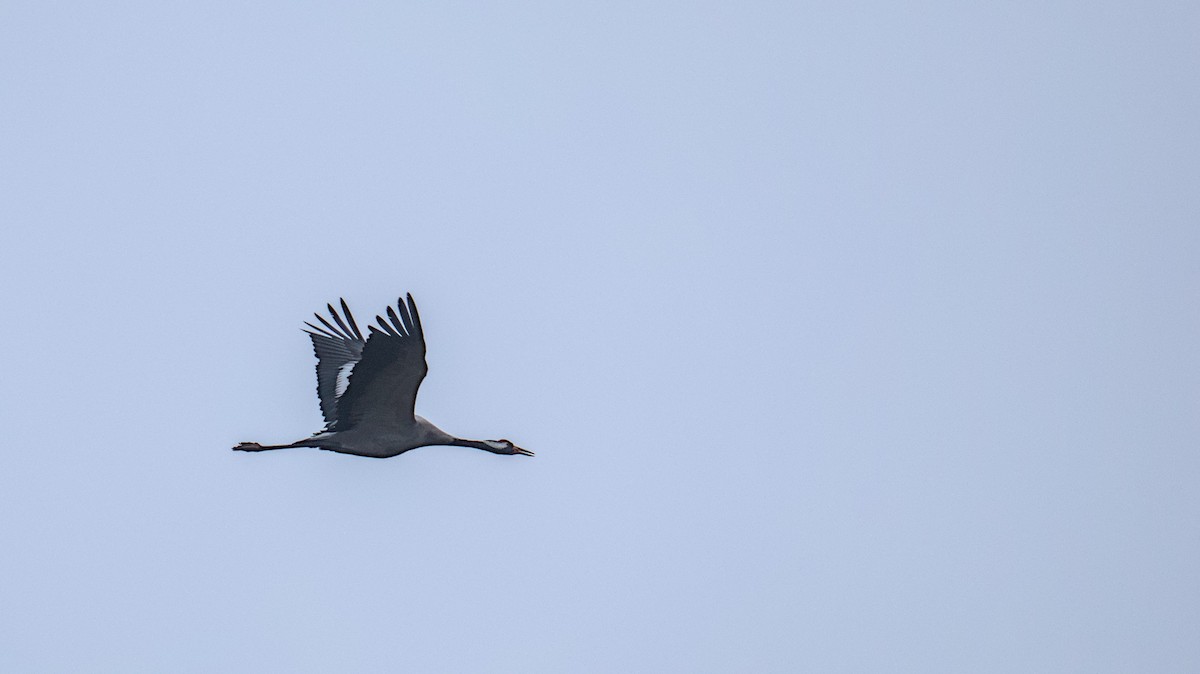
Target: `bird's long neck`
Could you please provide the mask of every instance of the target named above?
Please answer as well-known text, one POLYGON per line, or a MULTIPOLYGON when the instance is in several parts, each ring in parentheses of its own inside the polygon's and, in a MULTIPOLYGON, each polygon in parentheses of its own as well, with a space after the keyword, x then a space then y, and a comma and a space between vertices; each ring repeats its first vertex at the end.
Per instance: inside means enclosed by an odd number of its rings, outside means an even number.
POLYGON ((449 444, 456 446, 470 447, 498 454, 509 454, 507 447, 501 443, 490 441, 471 440, 467 439, 453 438, 449 444))

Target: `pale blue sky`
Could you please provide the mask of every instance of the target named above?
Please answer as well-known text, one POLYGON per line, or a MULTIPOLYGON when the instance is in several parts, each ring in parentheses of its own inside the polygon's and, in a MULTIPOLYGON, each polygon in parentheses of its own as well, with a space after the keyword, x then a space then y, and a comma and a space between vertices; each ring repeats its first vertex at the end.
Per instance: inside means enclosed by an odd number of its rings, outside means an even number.
POLYGON ((0 6, 0 204, 6 385, 0 388, 4 459, 0 466, 0 670, 16 672, 1067 672, 1193 672, 1200 668, 1200 124, 1200 8, 1193 2, 882 3, 351 3, 8 2, 0 6), (417 410, 447 430, 468 437, 509 438, 539 454, 524 460, 457 448, 428 448, 384 462, 315 451, 233 454, 236 441, 292 441, 320 428, 312 355, 300 322, 343 295, 364 320, 406 291, 416 295, 426 328, 430 367, 417 410))

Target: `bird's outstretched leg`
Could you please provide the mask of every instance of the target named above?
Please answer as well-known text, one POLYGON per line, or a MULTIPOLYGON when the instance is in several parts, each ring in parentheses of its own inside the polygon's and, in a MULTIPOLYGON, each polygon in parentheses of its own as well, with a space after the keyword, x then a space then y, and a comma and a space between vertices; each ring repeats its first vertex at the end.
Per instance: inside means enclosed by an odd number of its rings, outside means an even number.
POLYGON ((253 442, 243 442, 231 448, 235 451, 242 451, 253 452, 279 449, 292 448, 299 446, 295 444, 279 445, 263 445, 253 442))

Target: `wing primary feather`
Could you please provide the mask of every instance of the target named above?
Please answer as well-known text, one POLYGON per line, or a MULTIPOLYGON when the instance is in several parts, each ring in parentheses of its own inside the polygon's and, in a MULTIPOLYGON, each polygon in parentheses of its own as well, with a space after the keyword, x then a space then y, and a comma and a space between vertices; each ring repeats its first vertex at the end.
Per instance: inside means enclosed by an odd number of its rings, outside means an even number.
POLYGON ((399 336, 393 329, 391 326, 389 326, 382 316, 377 315, 376 319, 379 324, 387 334, 394 336, 399 336))
POLYGON ((332 325, 324 318, 318 314, 313 315, 325 326, 340 339, 348 339, 339 332, 337 328, 332 325))
POLYGON ((380 330, 373 325, 368 324, 368 330, 370 334, 375 334, 386 335, 386 333, 380 330))
POLYGON ((340 299, 340 300, 343 311, 353 330, 354 336, 360 341, 365 341, 344 298, 340 299))
POLYGON ((305 326, 306 325, 313 330, 304 330, 310 334, 318 334, 325 337, 330 338, 336 339, 337 337, 331 334, 327 331, 323 329, 313 325, 309 322, 305 322, 305 326))
POLYGON ((412 317, 416 335, 423 340, 423 332, 418 311, 411 293, 407 293, 407 305, 412 317))
POLYGON ((394 310, 389 306, 387 309, 387 314, 394 326, 401 336, 407 336, 407 332, 394 310))
POLYGON ((410 313, 405 305, 403 299, 399 299, 398 302, 397 308, 402 319, 405 328, 410 337, 414 332, 413 320, 410 313))
POLYGON ((348 341, 353 341, 353 332, 347 327, 345 323, 331 304, 327 304, 327 307, 331 315, 346 336, 348 341))

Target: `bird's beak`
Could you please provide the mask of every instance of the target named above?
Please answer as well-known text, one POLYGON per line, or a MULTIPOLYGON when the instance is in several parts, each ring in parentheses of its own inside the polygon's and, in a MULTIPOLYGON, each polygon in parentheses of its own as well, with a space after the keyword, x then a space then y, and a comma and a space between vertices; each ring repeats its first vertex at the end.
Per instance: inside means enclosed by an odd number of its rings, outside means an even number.
POLYGON ((515 454, 518 454, 533 457, 531 456, 535 456, 534 452, 518 447, 514 446, 513 448, 515 454))

